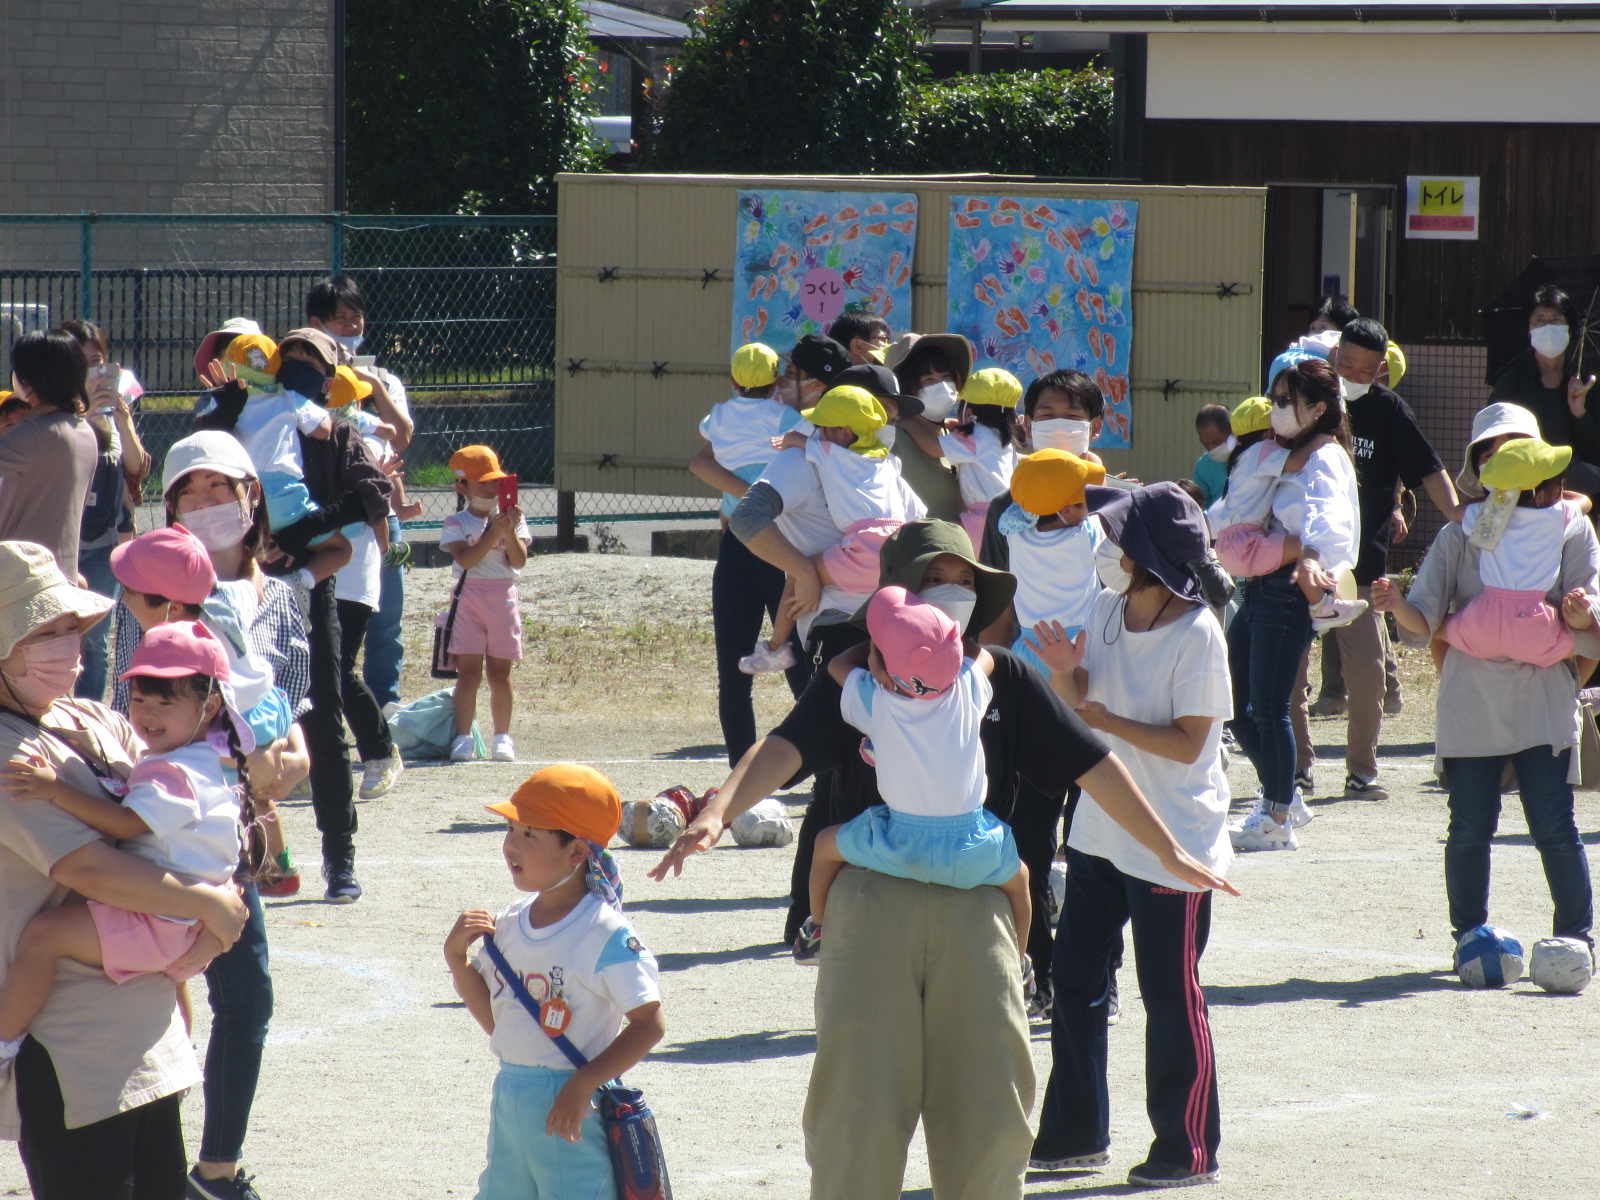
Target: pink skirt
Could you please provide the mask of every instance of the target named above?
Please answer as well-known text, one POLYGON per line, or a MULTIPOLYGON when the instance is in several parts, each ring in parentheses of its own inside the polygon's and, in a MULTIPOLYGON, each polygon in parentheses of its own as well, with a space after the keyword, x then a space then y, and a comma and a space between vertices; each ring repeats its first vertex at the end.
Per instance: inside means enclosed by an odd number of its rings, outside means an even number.
POLYGON ((887 519, 868 519, 853 523, 847 528, 842 542, 822 552, 823 563, 835 586, 848 593, 863 594, 876 591, 879 585, 879 555, 883 544, 904 522, 887 519))
POLYGON ((1486 659, 1504 658, 1544 668, 1555 665, 1574 653, 1574 637, 1542 592, 1508 590, 1486 587, 1482 594, 1470 601, 1464 609, 1448 618, 1443 627, 1443 637, 1450 645, 1475 658, 1486 659))
POLYGON ((170 964, 190 950, 203 927, 198 923, 189 925, 146 914, 135 913, 91 900, 89 906, 101 947, 104 973, 117 984, 140 975, 161 972, 176 980, 186 979, 203 971, 206 963, 184 972, 169 970, 170 964))
POLYGON ((1237 578, 1252 578, 1271 574, 1283 566, 1284 534, 1267 534, 1262 526, 1253 524, 1239 524, 1224 529, 1216 537, 1217 555, 1225 569, 1237 578))

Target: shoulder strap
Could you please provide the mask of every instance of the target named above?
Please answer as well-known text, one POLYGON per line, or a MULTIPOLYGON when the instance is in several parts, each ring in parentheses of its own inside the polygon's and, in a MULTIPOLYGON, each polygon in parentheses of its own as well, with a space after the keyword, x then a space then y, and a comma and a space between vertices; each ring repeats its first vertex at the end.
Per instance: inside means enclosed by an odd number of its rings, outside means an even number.
MULTIPOLYGON (((541 1007, 529 992, 519 974, 512 969, 491 934, 484 939, 484 948, 502 978, 512 990, 513 994, 534 1019, 536 1025, 543 1029, 541 1007)), ((587 1065, 587 1059, 564 1034, 550 1034, 546 1031, 557 1047, 577 1068, 587 1065)))
POLYGON ((463 588, 468 576, 464 569, 452 592, 444 629, 444 646, 447 652, 453 635, 453 629, 463 588))

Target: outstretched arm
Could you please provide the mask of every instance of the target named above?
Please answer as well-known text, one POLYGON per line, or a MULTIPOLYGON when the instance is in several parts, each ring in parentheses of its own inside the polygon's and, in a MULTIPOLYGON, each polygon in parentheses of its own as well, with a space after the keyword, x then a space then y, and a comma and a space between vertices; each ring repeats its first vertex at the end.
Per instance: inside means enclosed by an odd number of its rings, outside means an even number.
POLYGON ((1237 888, 1192 857, 1174 840, 1170 832, 1142 794, 1124 765, 1115 755, 1109 755, 1077 781, 1100 807, 1142 845, 1157 855, 1166 870, 1188 883, 1239 895, 1237 888))
POLYGON ((740 760, 709 805, 693 819, 665 856, 648 874, 657 881, 664 881, 669 870, 675 875, 680 875, 684 864, 692 854, 707 851, 714 847, 728 823, 792 779, 804 766, 799 750, 785 738, 770 734, 755 743, 740 760))

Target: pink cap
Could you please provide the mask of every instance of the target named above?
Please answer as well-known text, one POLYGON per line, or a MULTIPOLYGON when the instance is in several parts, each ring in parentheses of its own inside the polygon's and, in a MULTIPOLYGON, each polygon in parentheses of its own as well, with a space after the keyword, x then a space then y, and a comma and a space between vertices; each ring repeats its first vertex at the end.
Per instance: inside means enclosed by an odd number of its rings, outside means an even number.
POLYGON ((199 622, 172 622, 153 627, 146 633, 132 657, 129 668, 119 677, 124 680, 136 676, 174 678, 198 674, 223 682, 228 680, 230 673, 228 657, 220 640, 199 622))
POLYGON ((918 698, 932 698, 947 690, 959 675, 963 657, 961 634, 955 622, 940 609, 909 594, 904 588, 892 585, 879 589, 868 603, 866 620, 869 634, 883 658, 886 670, 904 692, 918 698))
POLYGON ((199 605, 210 595, 216 584, 216 575, 207 550, 195 535, 184 526, 171 526, 149 532, 113 548, 109 559, 114 575, 126 588, 148 595, 160 596, 186 604, 199 605))

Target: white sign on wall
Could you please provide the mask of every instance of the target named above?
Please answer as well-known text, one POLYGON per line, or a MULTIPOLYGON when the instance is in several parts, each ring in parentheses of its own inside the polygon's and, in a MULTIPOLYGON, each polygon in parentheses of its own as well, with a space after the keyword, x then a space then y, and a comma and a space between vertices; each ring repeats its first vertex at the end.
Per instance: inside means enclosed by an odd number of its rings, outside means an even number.
POLYGON ((1407 176, 1404 237, 1412 239, 1449 240, 1477 240, 1479 236, 1480 177, 1407 176))

